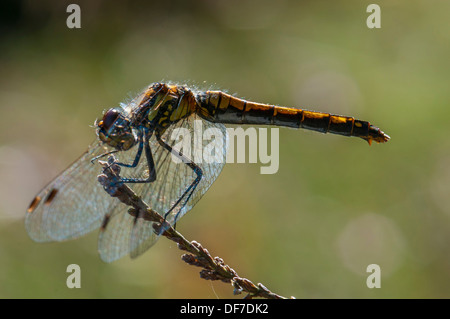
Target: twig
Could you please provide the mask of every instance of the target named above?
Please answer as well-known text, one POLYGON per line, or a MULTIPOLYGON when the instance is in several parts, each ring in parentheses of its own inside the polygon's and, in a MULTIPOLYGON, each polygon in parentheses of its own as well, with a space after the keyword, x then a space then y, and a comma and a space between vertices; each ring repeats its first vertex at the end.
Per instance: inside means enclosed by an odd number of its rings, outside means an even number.
POLYGON ((115 158, 110 156, 107 162, 99 161, 103 168, 103 174, 98 176, 98 180, 110 196, 116 197, 123 203, 131 207, 128 213, 137 218, 142 218, 154 223, 154 231, 177 243, 178 249, 189 252, 182 255, 182 260, 189 264, 203 268, 200 272, 200 277, 207 280, 219 280, 227 283, 231 283, 234 288, 233 293, 236 295, 246 291, 247 295, 243 298, 250 299, 256 297, 260 297, 270 299, 286 299, 286 298, 272 292, 260 283, 256 285, 248 279, 240 277, 237 272, 225 263, 221 257, 212 257, 206 248, 196 241, 189 242, 165 220, 162 216, 152 209, 126 185, 121 182, 120 173, 120 166, 116 164, 115 158))

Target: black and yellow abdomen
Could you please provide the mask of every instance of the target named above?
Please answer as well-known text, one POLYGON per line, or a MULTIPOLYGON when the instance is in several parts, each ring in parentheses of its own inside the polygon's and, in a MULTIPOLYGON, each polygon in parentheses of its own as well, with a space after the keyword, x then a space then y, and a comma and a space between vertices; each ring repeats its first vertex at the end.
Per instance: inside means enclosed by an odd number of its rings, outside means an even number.
POLYGON ((281 126, 295 128, 300 128, 317 131, 323 133, 330 133, 342 135, 359 137, 366 140, 370 144, 373 140, 379 143, 383 143, 389 141, 389 136, 376 127, 365 121, 358 120, 352 117, 336 115, 321 112, 309 111, 300 109, 250 102, 219 91, 207 91, 197 94, 198 108, 196 112, 205 119, 214 122, 233 124, 249 124, 281 126))

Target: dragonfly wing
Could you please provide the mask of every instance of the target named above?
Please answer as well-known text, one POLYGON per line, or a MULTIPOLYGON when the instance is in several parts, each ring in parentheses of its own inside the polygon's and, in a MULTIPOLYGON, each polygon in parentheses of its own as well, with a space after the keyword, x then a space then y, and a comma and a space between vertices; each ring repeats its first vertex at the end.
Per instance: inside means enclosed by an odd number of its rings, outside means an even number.
POLYGON ((83 155, 45 187, 35 198, 28 209, 25 220, 25 226, 30 237, 37 242, 59 241, 72 239, 83 235, 99 227, 103 217, 111 205, 111 198, 97 181, 97 176, 101 171, 101 166, 96 162, 92 163, 91 159, 106 152, 105 148, 98 142, 94 142, 83 155))
MULTIPOLYGON (((202 174, 201 179, 186 203, 186 195, 165 219, 173 225, 197 203, 218 177, 225 163, 228 134, 224 125, 203 120, 194 114, 172 126, 162 136, 163 141, 172 147, 175 153, 181 152, 187 158, 193 161, 201 170, 202 174)), ((139 193, 151 208, 164 216, 174 205, 192 184, 198 176, 193 169, 185 163, 181 162, 177 156, 169 152, 157 142, 153 136, 150 142, 155 164, 157 177, 155 182, 149 185, 136 185, 143 188, 139 193)))
MULTIPOLYGON (((202 171, 202 177, 196 188, 187 201, 188 193, 166 217, 167 221, 173 225, 186 213, 190 210, 209 188, 219 175, 225 163, 227 140, 227 130, 222 124, 205 121, 194 114, 169 127, 161 138, 177 152, 181 151, 187 158, 194 161, 202 171), (207 132, 208 138, 203 139, 202 132, 207 132), (179 138, 182 133, 185 138, 183 141, 179 138), (188 132, 190 140, 186 140, 188 132), (199 140, 194 140, 199 135, 199 140)), ((150 144, 156 171, 156 180, 151 183, 131 183, 127 184, 154 210, 163 216, 173 207, 195 180, 198 175, 185 163, 181 162, 173 155, 158 143, 155 136, 151 137, 150 144)), ((130 240, 128 248, 122 247, 123 251, 115 256, 124 255, 127 248, 132 258, 136 257, 145 251, 154 244, 158 237, 153 230, 152 222, 139 218, 135 222, 133 217, 127 214, 124 218, 130 226, 129 230, 130 240)), ((142 179, 149 176, 147 161, 143 157, 137 167, 132 169, 122 168, 121 177, 142 179)), ((130 151, 118 153, 117 157, 119 162, 131 163, 133 159, 126 155, 127 159, 122 158, 130 151)))
MULTIPOLYGON (((132 257, 138 256, 156 242, 159 237, 153 230, 153 222, 140 218, 134 216, 128 213, 128 207, 114 198, 110 198, 111 201, 116 201, 116 205, 112 205, 110 210, 104 217, 100 231, 98 245, 99 254, 102 260, 106 262, 112 262, 123 257, 129 253, 132 257)), ((120 152, 115 154, 117 161, 124 163, 132 163, 136 156, 138 147, 136 146, 129 150, 120 152)), ((131 170, 137 169, 141 175, 145 174, 144 169, 144 165, 135 168, 131 168, 131 170)), ((146 164, 145 154, 140 160, 146 164)), ((132 188, 135 184, 126 184, 132 188)), ((126 171, 128 168, 122 168, 121 171, 126 171)), ((133 176, 137 175, 136 171, 133 176)))
POLYGON ((157 241, 159 237, 153 230, 152 223, 141 218, 136 218, 126 212, 128 210, 124 205, 120 204, 113 209, 112 213, 105 218, 104 222, 99 235, 98 249, 101 259, 106 262, 111 262, 121 258, 129 253, 133 257, 139 255, 157 241), (141 245, 143 240, 147 243, 145 245, 141 245), (140 251, 144 246, 146 247, 144 251, 140 251))
POLYGON ((132 232, 130 239, 130 258, 136 258, 147 250, 154 245, 159 238, 160 234, 157 234, 153 227, 154 223, 145 220, 141 218, 136 218, 133 225, 132 232))
MULTIPOLYGON (((195 132, 193 138, 191 145, 191 155, 187 157, 193 160, 202 171, 201 179, 194 192, 185 205, 182 201, 167 217, 170 223, 175 223, 196 204, 211 186, 213 182, 217 179, 225 164, 228 141, 228 137, 226 129, 224 125, 219 123, 214 123, 202 120, 198 115, 192 115, 183 123, 182 129, 186 128, 191 131, 195 132)), ((184 163, 176 164, 172 161, 161 163, 163 166, 162 171, 171 171, 176 181, 173 190, 168 193, 167 197, 177 197, 182 190, 197 177, 190 167, 184 163), (185 172, 184 177, 178 174, 177 170, 181 170, 185 172)), ((168 143, 172 146, 175 151, 179 151, 180 147, 174 142, 173 135, 173 131, 167 131, 163 138, 168 143)), ((180 150, 184 153, 183 149, 180 150)))

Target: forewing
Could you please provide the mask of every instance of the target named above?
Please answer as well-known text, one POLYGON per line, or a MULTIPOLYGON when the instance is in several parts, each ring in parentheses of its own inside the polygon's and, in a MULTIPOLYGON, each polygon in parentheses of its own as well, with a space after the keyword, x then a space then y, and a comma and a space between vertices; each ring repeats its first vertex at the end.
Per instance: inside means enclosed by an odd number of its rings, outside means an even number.
POLYGON ((111 198, 97 181, 97 177, 101 172, 101 167, 96 160, 92 164, 91 159, 106 152, 105 148, 96 140, 83 155, 44 188, 39 193, 28 208, 25 220, 26 229, 30 237, 37 242, 60 241, 79 237, 99 227, 105 213, 109 210, 112 203, 111 198))
MULTIPOLYGON (((173 225, 187 212, 193 207, 209 188, 219 175, 225 163, 227 140, 227 133, 223 124, 208 122, 194 114, 172 125, 161 138, 177 152, 182 152, 184 156, 195 162, 202 172, 201 180, 187 201, 187 194, 165 218, 173 225), (191 135, 180 138, 180 133, 188 133, 191 135), (189 143, 190 147, 183 149, 182 145, 187 146, 189 143), (190 139, 187 143, 186 138, 190 139)), ((187 164, 179 161, 177 156, 173 155, 160 145, 153 135, 150 144, 156 171, 156 180, 151 183, 132 183, 126 184, 131 188, 154 210, 163 216, 170 210, 195 180, 198 175, 187 164)), ((130 253, 131 257, 136 257, 145 251, 154 244, 158 237, 153 230, 153 223, 140 218, 136 219, 128 214, 124 216, 113 216, 100 236, 99 247, 100 253, 104 252, 108 253, 102 259, 112 261, 130 253), (130 239, 126 240, 128 234, 130 239), (112 245, 114 249, 108 248, 112 245)), ((136 168, 122 168, 121 177, 141 179, 149 176, 147 162, 144 153, 136 168)), ((130 150, 118 153, 117 158, 119 162, 128 163, 133 162, 137 147, 130 150)))
POLYGON ((158 143, 156 139, 152 139, 152 146, 157 174, 157 179, 155 185, 149 189, 143 189, 143 198, 148 201, 153 209, 159 212, 167 213, 186 191, 196 179, 197 175, 191 167, 185 163, 181 162, 176 154, 180 152, 188 159, 194 162, 201 171, 201 179, 187 202, 185 196, 165 219, 173 225, 195 205, 218 177, 225 163, 227 140, 227 132, 223 124, 206 121, 194 114, 170 127, 161 138, 173 148, 173 153, 170 153, 158 143), (186 136, 187 131, 191 134, 186 136), (187 144, 191 146, 186 148, 187 144))

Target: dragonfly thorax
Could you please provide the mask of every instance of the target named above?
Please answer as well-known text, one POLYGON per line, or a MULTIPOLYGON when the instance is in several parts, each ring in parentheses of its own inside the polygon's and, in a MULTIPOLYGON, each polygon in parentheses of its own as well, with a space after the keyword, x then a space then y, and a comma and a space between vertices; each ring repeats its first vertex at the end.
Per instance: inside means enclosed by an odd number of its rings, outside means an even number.
POLYGON ((102 120, 96 123, 98 129, 97 132, 99 139, 110 146, 115 148, 119 150, 127 150, 134 146, 137 142, 137 136, 135 130, 132 128, 130 120, 125 117, 118 111, 114 109, 109 109, 104 115, 102 120))

